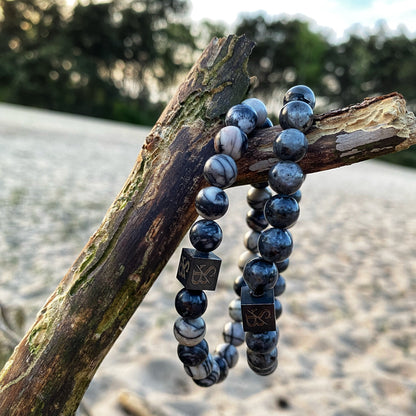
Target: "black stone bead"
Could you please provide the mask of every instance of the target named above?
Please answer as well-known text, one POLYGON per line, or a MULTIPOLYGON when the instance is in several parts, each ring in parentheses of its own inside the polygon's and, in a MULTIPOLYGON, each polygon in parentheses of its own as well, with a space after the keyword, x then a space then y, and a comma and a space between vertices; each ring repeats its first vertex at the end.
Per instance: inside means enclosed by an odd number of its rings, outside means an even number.
POLYGON ((299 165, 294 162, 288 161, 280 161, 274 166, 269 170, 269 180, 270 186, 273 190, 279 194, 290 195, 296 192, 300 188, 304 181, 305 177, 302 170, 299 165))
POLYGON ((214 220, 219 218, 223 216, 228 211, 229 201, 227 195, 223 190, 219 188, 214 186, 210 186, 202 189, 198 194, 195 201, 195 206, 197 211, 199 215, 206 219, 210 220, 214 220))
POLYGON ((260 189, 268 187, 268 182, 261 182, 259 183, 252 183, 251 186, 256 188, 260 189))
POLYGON ((220 244, 222 240, 222 231, 219 225, 215 221, 209 220, 201 220, 194 223, 190 230, 189 236, 191 244, 199 251, 204 252, 209 252, 215 250, 220 244))
POLYGON ((258 245, 259 251, 261 255, 267 262, 271 262, 275 263, 280 262, 284 260, 289 257, 292 251, 293 247, 293 241, 291 235, 289 231, 277 228, 271 228, 262 232, 259 238, 258 245))
POLYGON ((265 217, 268 222, 272 227, 281 228, 288 228, 295 224, 299 217, 300 211, 299 205, 295 198, 290 196, 282 195, 275 195, 267 201, 265 205, 264 211, 265 217))
POLYGON ((300 203, 302 195, 301 190, 297 190, 296 192, 290 195, 291 197, 295 198, 298 203, 300 203))
POLYGON ((277 347, 275 347, 271 352, 263 354, 247 349, 247 361, 250 367, 256 374, 261 375, 268 375, 275 371, 277 367, 278 358, 277 347))
POLYGON ((284 129, 295 128, 302 132, 306 132, 312 126, 313 122, 313 110, 309 105, 304 102, 300 101, 292 101, 284 105, 280 112, 279 117, 279 122, 283 130, 284 129))
POLYGON ((246 250, 248 251, 244 251, 239 257, 238 262, 238 267, 239 267, 241 271, 243 271, 246 264, 246 263, 254 258, 258 258, 260 256, 254 252, 250 250, 246 250))
POLYGON ((289 89, 285 94, 283 100, 284 105, 291 101, 302 101, 307 103, 313 110, 316 102, 315 95, 312 90, 308 87, 304 85, 296 85, 289 89))
POLYGON ((262 126, 260 127, 263 128, 268 128, 273 126, 273 125, 272 121, 268 118, 266 118, 266 119, 262 126))
POLYGON ((275 318, 276 320, 279 319, 282 314, 283 310, 281 302, 276 298, 275 299, 274 303, 275 307, 275 318))
POLYGON ((249 261, 246 265, 243 272, 244 280, 254 296, 259 296, 263 295, 265 291, 273 288, 276 282, 278 277, 278 273, 277 268, 274 263, 269 262, 261 258, 256 258, 249 261))
POLYGON ((202 291, 196 291, 183 289, 176 294, 175 303, 175 307, 178 314, 184 318, 195 319, 201 316, 206 311, 207 305, 207 299, 206 294, 202 291))
POLYGON ((229 368, 233 368, 237 363, 239 357, 237 348, 233 345, 228 343, 218 344, 215 350, 215 354, 221 357, 222 358, 224 358, 229 368))
POLYGON ((308 147, 308 142, 306 137, 304 133, 296 129, 290 128, 291 129, 284 130, 277 136, 273 143, 273 150, 276 156, 281 160, 288 160, 296 162, 300 161, 305 155, 307 151, 308 147))
POLYGON ((182 363, 189 366, 196 366, 202 363, 208 357, 209 349, 208 344, 204 338, 200 343, 194 346, 187 346, 179 344, 177 348, 177 352, 178 356, 182 363))
POLYGON ((220 373, 220 375, 217 381, 217 383, 220 383, 225 380, 225 379, 228 375, 229 371, 229 368, 227 363, 225 359, 218 355, 213 355, 214 359, 217 363, 219 367, 220 373))
POLYGON ((246 218, 246 222, 249 227, 253 230, 259 232, 266 228, 269 225, 264 215, 264 214, 263 210, 256 210, 252 209, 247 212, 246 218))
POLYGON ((255 111, 251 106, 244 104, 239 104, 230 108, 226 115, 225 119, 225 123, 227 126, 231 125, 239 127, 244 133, 248 134, 252 132, 256 126, 258 117, 255 111))
MULTIPOLYGON (((286 288, 286 282, 284 278, 281 274, 279 274, 279 277, 274 287, 274 295, 275 297, 279 296, 283 294, 286 288)), ((277 265, 279 272, 280 273, 279 267, 278 264, 277 265)))
POLYGON ((248 348, 253 351, 259 353, 267 353, 272 351, 276 346, 278 342, 279 334, 279 330, 277 327, 275 331, 268 331, 260 333, 256 333, 248 332, 246 334, 246 343, 248 348))
POLYGON ((247 194, 247 202, 249 206, 255 210, 259 210, 259 211, 263 210, 264 207, 267 201, 271 198, 272 194, 272 193, 269 188, 260 188, 250 187, 250 188, 247 194))
POLYGON ((284 261, 275 263, 278 269, 279 273, 284 272, 289 266, 289 259, 285 259, 284 261))
POLYGON ((236 278, 233 285, 233 288, 235 292, 238 296, 241 296, 241 291, 242 287, 246 286, 246 284, 244 280, 244 277, 241 275, 236 278))

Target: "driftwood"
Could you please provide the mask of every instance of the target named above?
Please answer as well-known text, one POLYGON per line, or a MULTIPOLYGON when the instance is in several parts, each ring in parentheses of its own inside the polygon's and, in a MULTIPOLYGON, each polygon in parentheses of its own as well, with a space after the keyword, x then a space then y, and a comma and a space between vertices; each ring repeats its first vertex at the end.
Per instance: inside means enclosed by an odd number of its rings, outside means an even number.
MULTIPOLYGON (((0 415, 73 415, 84 393, 101 362, 141 302, 196 217, 193 201, 197 192, 206 184, 201 174, 204 163, 214 152, 212 139, 222 125, 222 116, 230 106, 239 102, 246 96, 250 82, 245 66, 254 44, 245 37, 230 36, 221 40, 214 39, 200 57, 148 136, 135 165, 123 188, 109 209, 102 223, 49 299, 3 369, 0 378, 0 415)), ((318 116, 308 138, 311 148, 301 165, 306 173, 337 167, 407 148, 416 141, 416 122, 413 114, 407 112, 405 102, 401 94, 393 93, 385 96, 369 99, 360 104, 318 116)), ((279 131, 278 126, 254 133, 246 158, 239 162, 239 179, 237 185, 265 180, 268 169, 275 161, 272 151, 272 140, 279 131)))

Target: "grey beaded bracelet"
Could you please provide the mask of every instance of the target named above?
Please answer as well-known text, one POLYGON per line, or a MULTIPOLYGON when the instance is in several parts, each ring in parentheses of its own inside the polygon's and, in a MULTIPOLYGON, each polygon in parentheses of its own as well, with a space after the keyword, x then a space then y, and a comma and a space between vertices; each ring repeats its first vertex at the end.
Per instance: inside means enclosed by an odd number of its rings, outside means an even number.
POLYGON ((247 343, 247 361, 250 368, 259 375, 270 375, 277 367, 277 346, 279 330, 275 323, 283 310, 278 298, 286 288, 285 278, 278 274, 286 269, 293 245, 292 238, 288 230, 296 221, 299 215, 300 187, 305 177, 297 162, 307 153, 307 140, 304 133, 312 124, 315 98, 311 90, 304 86, 295 86, 285 94, 283 107, 279 118, 283 130, 273 143, 273 150, 279 161, 269 172, 269 182, 252 185, 246 199, 251 209, 247 215, 246 221, 251 230, 245 235, 244 242, 247 251, 241 255, 238 264, 243 274, 234 281, 234 289, 238 297, 229 304, 229 314, 232 320, 225 324, 223 331, 224 343, 217 346, 213 355, 210 354, 208 345, 205 339, 206 326, 202 316, 207 307, 207 300, 204 290, 215 290, 220 269, 221 259, 212 253, 222 242, 222 230, 215 220, 226 214, 229 202, 224 189, 232 185, 237 178, 237 167, 235 161, 242 157, 248 146, 248 135, 256 128, 271 127, 264 104, 256 98, 250 98, 231 108, 225 118, 225 125, 214 138, 214 147, 217 153, 208 160, 204 167, 204 176, 210 185, 199 192, 195 204, 197 212, 202 218, 191 227, 189 236, 194 249, 183 248, 176 278, 185 286, 175 297, 175 307, 180 316, 174 324, 174 335, 178 342, 178 355, 187 373, 198 386, 209 387, 224 380, 230 368, 234 367, 238 360, 237 346, 247 343), (273 196, 269 187, 278 194, 273 196))

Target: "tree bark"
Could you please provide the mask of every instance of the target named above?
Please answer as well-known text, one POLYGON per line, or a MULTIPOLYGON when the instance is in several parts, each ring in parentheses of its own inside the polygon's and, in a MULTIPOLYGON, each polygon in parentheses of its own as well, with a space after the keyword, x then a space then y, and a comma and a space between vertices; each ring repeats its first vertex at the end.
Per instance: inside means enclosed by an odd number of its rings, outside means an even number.
MULTIPOLYGON (((97 230, 40 312, 35 322, 17 347, 0 374, 0 416, 29 415, 73 415, 85 391, 101 362, 137 308, 197 216, 193 204, 197 192, 206 184, 202 176, 203 164, 214 152, 212 139, 223 124, 222 117, 229 107, 241 101, 249 91, 250 81, 246 69, 248 59, 254 44, 245 37, 230 36, 221 40, 214 39, 200 57, 148 136, 131 174, 97 230)), ((360 104, 318 116, 308 136, 311 148, 301 165, 306 173, 337 167, 405 148, 416 142, 416 123, 413 114, 406 111, 405 101, 401 95, 395 93, 367 100, 360 104)), ((253 134, 247 155, 239 164, 239 184, 263 181, 270 166, 276 161, 272 152, 272 141, 279 131, 277 126, 253 134)))

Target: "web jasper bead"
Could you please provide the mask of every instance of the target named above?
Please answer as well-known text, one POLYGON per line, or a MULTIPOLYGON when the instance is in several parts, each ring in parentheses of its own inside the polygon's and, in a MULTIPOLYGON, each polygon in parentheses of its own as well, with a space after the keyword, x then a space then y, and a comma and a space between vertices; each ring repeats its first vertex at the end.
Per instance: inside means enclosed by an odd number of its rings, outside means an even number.
POLYGON ((263 210, 256 210, 252 209, 247 212, 246 218, 246 222, 249 227, 253 230, 259 232, 266 228, 269 225, 264 215, 264 214, 263 210))
POLYGON ((239 322, 229 322, 224 325, 223 332, 223 338, 225 342, 231 344, 235 346, 238 346, 244 343, 245 335, 242 324, 239 322))
MULTIPOLYGON (((286 288, 286 282, 284 278, 280 273, 279 276, 279 277, 274 287, 274 296, 277 297, 283 294, 286 288)), ((277 267, 279 267, 278 265, 277 263, 277 267)))
POLYGON ((208 159, 204 166, 204 175, 207 181, 212 185, 221 188, 226 188, 232 185, 235 181, 237 177, 237 167, 235 162, 233 158, 225 154, 216 154, 208 159))
POLYGON ((209 252, 215 250, 220 244, 222 240, 222 231, 219 225, 215 221, 209 220, 201 220, 194 223, 190 230, 189 236, 191 243, 196 250, 203 252, 209 252))
POLYGON ((276 331, 268 331, 260 333, 246 332, 246 344, 249 349, 255 352, 260 353, 267 353, 272 351, 276 346, 278 342, 279 335, 279 331, 277 327, 276 331))
POLYGON ((208 356, 209 351, 209 347, 204 338, 200 343, 194 346, 188 346, 179 344, 177 348, 177 353, 179 358, 185 365, 192 366, 196 366, 200 364, 205 361, 208 356))
POLYGON ((261 375, 268 375, 274 372, 277 367, 278 359, 277 346, 271 352, 263 354, 247 349, 247 361, 250 367, 256 374, 261 375))
POLYGON ((193 378, 194 383, 201 387, 210 387, 218 382, 220 377, 220 369, 217 361, 214 358, 212 369, 209 375, 206 377, 202 379, 197 379, 193 378))
POLYGON ((308 142, 306 137, 304 133, 294 128, 290 128, 282 131, 276 138, 273 143, 273 150, 276 156, 281 160, 289 160, 295 162, 300 161, 305 155, 307 151, 308 147, 308 142))
POLYGON ((242 320, 241 303, 241 299, 235 299, 231 301, 228 308, 229 314, 230 318, 237 322, 241 322, 242 320))
POLYGON ((304 85, 296 85, 289 89, 285 94, 283 100, 283 104, 286 104, 291 101, 302 101, 307 103, 313 110, 316 102, 315 95, 312 90, 308 87, 304 85))
POLYGON ((266 202, 264 210, 265 217, 270 225, 273 227, 282 228, 288 228, 295 224, 299 217, 300 211, 299 205, 295 198, 290 196, 282 195, 275 195, 266 202))
POLYGON ((290 233, 286 230, 281 229, 277 228, 271 228, 262 232, 259 238, 258 245, 260 254, 266 261, 274 263, 280 262, 284 260, 289 257, 292 251, 293 247, 293 241, 290 233))
POLYGON ((258 117, 255 110, 250 106, 246 104, 239 104, 230 108, 226 115, 225 120, 225 124, 228 126, 232 125, 240 128, 244 133, 248 134, 252 132, 256 126, 258 117))
POLYGON ((204 218, 210 220, 214 220, 219 218, 223 216, 227 212, 229 205, 229 201, 227 195, 223 190, 219 188, 214 186, 210 186, 202 189, 198 194, 195 201, 195 205, 197 213, 204 218))
POLYGON ((290 195, 296 192, 301 186, 305 178, 302 170, 299 165, 294 162, 290 161, 280 161, 273 167, 269 171, 269 179, 270 187, 276 192, 280 194, 286 195, 290 195))
POLYGON ((309 105, 304 102, 300 101, 292 101, 284 105, 280 112, 279 117, 279 122, 283 130, 284 129, 295 128, 302 132, 306 132, 312 126, 313 122, 313 110, 309 105))
POLYGON ((218 377, 217 383, 220 383, 225 380, 225 379, 228 375, 229 369, 228 365, 225 359, 218 355, 213 355, 214 359, 217 363, 220 371, 219 379, 218 377))
POLYGON ((214 365, 214 360, 211 354, 208 354, 208 356, 205 360, 205 361, 200 364, 196 366, 190 366, 184 365, 185 370, 187 374, 195 380, 200 380, 205 378, 208 377, 212 370, 214 365))
POLYGON ((257 121, 256 126, 259 127, 263 126, 267 118, 267 110, 265 104, 260 100, 256 98, 248 98, 242 102, 242 104, 246 104, 252 107, 255 111, 257 115, 257 121))
POLYGON ((276 282, 278 277, 278 273, 277 268, 274 263, 272 263, 261 258, 256 258, 251 260, 246 264, 243 272, 244 280, 254 296, 259 296, 263 295, 265 291, 273 288, 276 282))
POLYGON ((263 210, 264 207, 267 201, 271 198, 272 194, 269 188, 263 188, 259 189, 251 186, 247 194, 247 202, 249 206, 255 210, 263 210))
POLYGON ((239 357, 237 348, 233 345, 229 343, 222 343, 224 344, 219 344, 216 348, 214 354, 215 354, 225 359, 226 362, 229 368, 233 368, 237 363, 238 361, 238 357, 239 357))
POLYGON ((235 160, 240 159, 242 155, 246 152, 248 145, 248 139, 246 134, 239 128, 235 126, 226 126, 220 130, 217 134, 214 139, 214 147, 216 152, 228 155, 235 160))
POLYGON ((207 299, 206 295, 203 291, 182 289, 176 296, 175 301, 175 306, 176 310, 181 317, 189 319, 194 319, 198 318, 203 315, 206 310, 207 306, 207 299))
POLYGON ((200 317, 195 319, 187 319, 180 317, 175 321, 174 326, 174 335, 176 339, 180 344, 188 346, 193 346, 199 344, 204 338, 206 331, 206 325, 204 319, 200 317))

